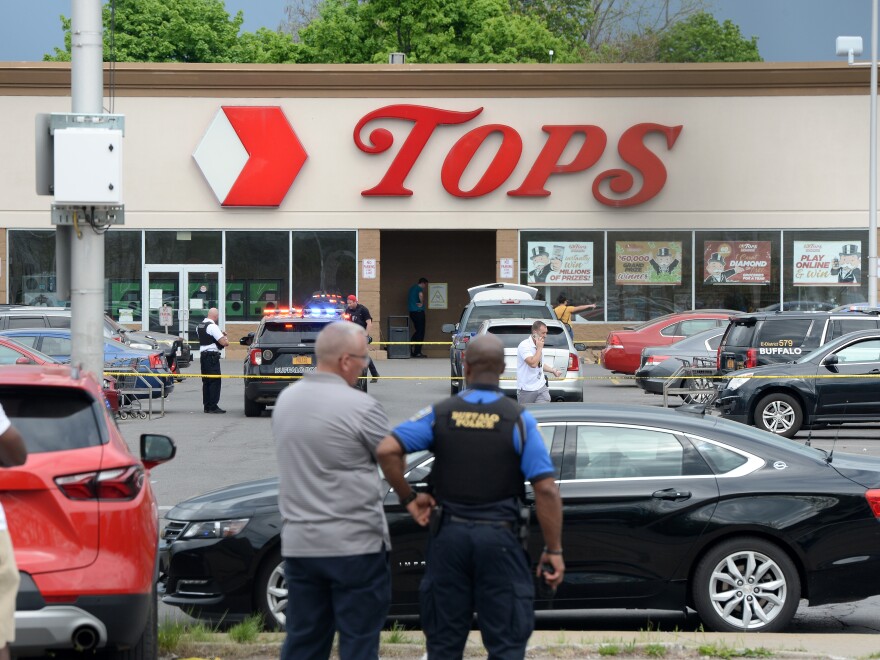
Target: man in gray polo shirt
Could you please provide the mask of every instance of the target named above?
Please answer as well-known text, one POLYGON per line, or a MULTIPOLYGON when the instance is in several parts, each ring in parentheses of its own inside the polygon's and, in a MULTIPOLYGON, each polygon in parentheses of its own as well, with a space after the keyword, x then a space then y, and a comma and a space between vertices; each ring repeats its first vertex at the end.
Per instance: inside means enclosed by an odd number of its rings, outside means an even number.
POLYGON ((369 361, 365 329, 349 321, 329 323, 319 334, 315 345, 317 371, 288 386, 279 396, 272 418, 280 475, 279 504, 284 523, 281 537, 288 591, 286 627, 287 635, 281 654, 282 659, 329 657, 335 631, 339 631, 339 652, 341 660, 377 658, 380 634, 390 605, 389 533, 383 510, 375 451, 378 444, 390 431, 386 413, 377 401, 353 386, 369 361))

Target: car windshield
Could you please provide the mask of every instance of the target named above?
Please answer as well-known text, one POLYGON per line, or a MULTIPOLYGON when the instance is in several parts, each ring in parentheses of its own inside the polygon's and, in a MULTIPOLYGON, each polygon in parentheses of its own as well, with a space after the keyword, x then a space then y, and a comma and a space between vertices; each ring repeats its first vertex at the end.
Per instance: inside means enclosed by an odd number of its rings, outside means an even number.
MULTIPOLYGON (((502 340, 505 348, 517 348, 521 342, 529 336, 531 332, 531 324, 526 325, 506 325, 490 326, 486 331, 502 340)), ((563 328, 553 326, 547 328, 548 332, 545 341, 545 348, 568 348, 568 342, 566 334, 563 328)))
POLYGON ((275 343, 314 343, 317 334, 326 326, 328 322, 316 322, 306 321, 298 322, 271 321, 265 323, 259 337, 260 342, 275 343))
POLYGON ((505 304, 501 303, 493 305, 476 306, 471 310, 464 332, 476 332, 483 321, 494 319, 548 319, 552 318, 550 309, 545 305, 525 305, 510 303, 505 304))
POLYGON ((43 453, 97 446, 102 443, 102 435, 98 420, 93 409, 93 400, 83 391, 76 388, 18 386, 0 388, 0 402, 11 422, 21 434, 29 454, 43 453))

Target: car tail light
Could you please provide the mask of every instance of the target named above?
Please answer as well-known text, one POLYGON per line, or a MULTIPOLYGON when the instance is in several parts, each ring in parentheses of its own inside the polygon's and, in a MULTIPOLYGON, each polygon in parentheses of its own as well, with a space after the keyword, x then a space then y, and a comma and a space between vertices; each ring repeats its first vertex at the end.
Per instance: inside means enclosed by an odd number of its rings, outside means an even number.
POLYGON ((575 353, 569 353, 569 360, 567 370, 568 372, 575 371, 575 372, 579 371, 579 356, 575 353))
POLYGON ((123 341, 121 337, 119 336, 115 336, 112 338, 114 341, 121 342, 123 341))
POLYGON ((880 489, 869 489, 865 494, 868 504, 876 518, 880 518, 880 489))
POLYGON ((721 347, 720 345, 716 353, 716 369, 719 373, 720 372, 722 368, 721 347))
POLYGON ((667 360, 669 356, 661 355, 652 355, 647 357, 644 363, 646 365, 655 365, 667 360))
POLYGON ((144 469, 139 465, 65 476, 55 478, 55 483, 68 498, 74 500, 130 500, 137 496, 144 484, 144 469))
POLYGON ((623 348, 622 342, 617 334, 611 333, 606 340, 606 346, 609 348, 623 348))
POLYGON ((746 354, 746 359, 743 368, 752 368, 757 366, 757 349, 753 348, 748 348, 746 354))
POLYGON ((262 353, 261 349, 251 349, 249 352, 249 361, 251 365, 256 366, 260 366, 262 363, 262 353))
POLYGON ((149 365, 151 369, 162 368, 162 356, 157 353, 153 353, 148 356, 149 361, 149 365))

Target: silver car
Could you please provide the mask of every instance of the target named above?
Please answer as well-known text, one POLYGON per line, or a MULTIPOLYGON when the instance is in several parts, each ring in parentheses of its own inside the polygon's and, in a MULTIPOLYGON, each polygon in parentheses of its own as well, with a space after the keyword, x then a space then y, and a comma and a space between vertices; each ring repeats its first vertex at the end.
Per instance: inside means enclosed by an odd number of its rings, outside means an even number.
MULTIPOLYGON (((563 374, 558 378, 547 372, 551 400, 579 402, 583 401, 583 385, 582 372, 583 364, 577 352, 586 350, 586 344, 573 342, 564 325, 559 320, 539 319, 547 325, 548 331, 543 351, 544 363, 559 369, 563 374)), ((507 396, 516 397, 517 350, 520 343, 530 336, 532 324, 537 319, 491 319, 483 322, 475 335, 492 334, 500 338, 504 344, 505 370, 501 377, 500 386, 507 396)))

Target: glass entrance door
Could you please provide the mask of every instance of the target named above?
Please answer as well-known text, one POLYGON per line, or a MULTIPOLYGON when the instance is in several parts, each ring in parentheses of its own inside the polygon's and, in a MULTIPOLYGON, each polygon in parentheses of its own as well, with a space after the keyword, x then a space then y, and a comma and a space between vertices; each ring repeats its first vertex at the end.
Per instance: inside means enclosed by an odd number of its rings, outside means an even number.
POLYGON ((198 353, 199 345, 196 327, 205 317, 210 308, 217 307, 220 312, 220 326, 224 326, 224 308, 220 294, 221 267, 201 266, 149 266, 145 268, 146 290, 144 305, 148 311, 143 320, 143 329, 155 332, 165 332, 184 337, 193 352, 198 353))

